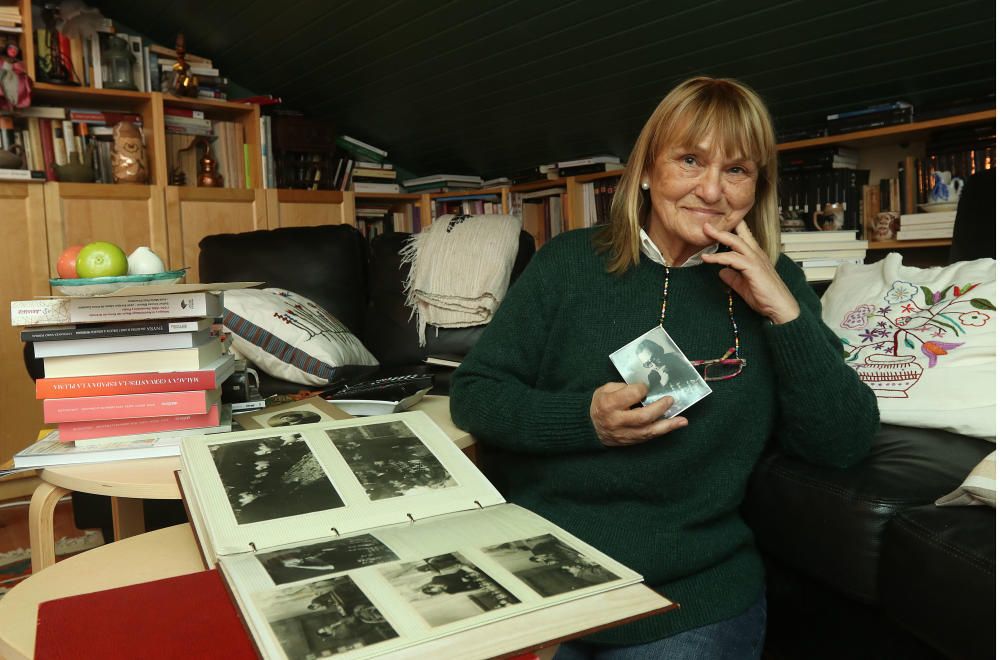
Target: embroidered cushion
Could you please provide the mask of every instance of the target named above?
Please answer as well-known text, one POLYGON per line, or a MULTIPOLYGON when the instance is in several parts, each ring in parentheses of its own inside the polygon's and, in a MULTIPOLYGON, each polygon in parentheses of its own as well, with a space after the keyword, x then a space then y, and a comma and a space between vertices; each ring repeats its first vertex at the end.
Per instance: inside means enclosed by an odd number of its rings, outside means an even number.
POLYGON ((996 508, 996 452, 994 451, 984 458, 970 473, 959 487, 950 493, 938 499, 935 503, 939 506, 988 505, 996 508))
POLYGON ((341 367, 362 365, 369 366, 378 365, 377 361, 356 336, 331 314, 309 299, 287 290, 279 288, 228 290, 224 296, 224 325, 233 335, 233 349, 272 376, 307 385, 322 385, 331 381, 341 367))
POLYGON ((941 268, 903 267, 901 254, 891 253, 876 264, 841 266, 823 297, 823 320, 842 341, 845 360, 877 394, 882 421, 895 424, 942 429, 995 441, 996 430, 995 407, 996 260, 990 259, 960 262, 941 268))

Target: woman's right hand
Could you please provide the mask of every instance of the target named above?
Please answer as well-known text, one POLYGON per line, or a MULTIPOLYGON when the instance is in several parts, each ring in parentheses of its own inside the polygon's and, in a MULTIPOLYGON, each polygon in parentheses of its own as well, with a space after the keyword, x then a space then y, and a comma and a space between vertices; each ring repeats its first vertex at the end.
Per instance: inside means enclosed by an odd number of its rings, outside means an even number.
POLYGON ((664 397, 649 405, 636 408, 631 408, 647 396, 648 386, 641 384, 628 384, 620 382, 609 382, 597 389, 593 394, 590 409, 590 416, 600 441, 605 445, 611 447, 627 446, 641 443, 660 436, 687 425, 687 418, 678 416, 668 419, 662 417, 674 402, 672 397, 664 397))

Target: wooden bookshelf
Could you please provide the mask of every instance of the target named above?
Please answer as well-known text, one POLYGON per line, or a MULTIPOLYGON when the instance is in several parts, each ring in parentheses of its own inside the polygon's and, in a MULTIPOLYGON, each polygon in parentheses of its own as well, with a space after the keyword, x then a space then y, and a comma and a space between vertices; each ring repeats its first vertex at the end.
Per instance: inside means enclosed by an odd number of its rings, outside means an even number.
POLYGON ((941 238, 937 239, 892 240, 888 241, 868 241, 868 251, 875 251, 924 248, 947 247, 952 244, 952 238, 941 238))
POLYGON ((778 144, 778 152, 832 145, 843 145, 861 148, 903 140, 909 141, 925 139, 934 129, 986 122, 996 119, 996 111, 993 109, 896 125, 840 134, 793 141, 778 144))

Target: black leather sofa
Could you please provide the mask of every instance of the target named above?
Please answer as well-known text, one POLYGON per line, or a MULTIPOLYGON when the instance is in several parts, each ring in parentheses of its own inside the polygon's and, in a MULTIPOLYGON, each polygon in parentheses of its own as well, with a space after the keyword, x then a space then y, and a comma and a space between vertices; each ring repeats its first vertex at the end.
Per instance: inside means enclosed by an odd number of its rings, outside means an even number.
MULTIPOLYGON (((767 565, 768 611, 767 649, 770 659, 867 659, 996 658, 996 514, 991 506, 937 507, 933 501, 957 488, 976 465, 996 447, 983 440, 946 432, 883 424, 869 455, 861 464, 845 470, 819 468, 771 450, 753 473, 743 510, 767 565)), ((995 172, 988 170, 969 179, 959 204, 950 262, 995 256, 995 172)))

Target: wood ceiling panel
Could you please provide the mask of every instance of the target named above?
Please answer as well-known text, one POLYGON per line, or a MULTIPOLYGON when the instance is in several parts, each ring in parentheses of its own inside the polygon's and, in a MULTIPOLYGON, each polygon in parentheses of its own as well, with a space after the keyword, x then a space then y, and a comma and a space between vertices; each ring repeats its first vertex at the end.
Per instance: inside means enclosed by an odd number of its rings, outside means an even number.
POLYGON ((444 170, 495 175, 543 162, 607 150, 625 157, 637 132, 664 93, 679 80, 697 73, 741 78, 759 90, 769 103, 779 129, 815 124, 829 112, 900 98, 925 106, 964 98, 995 99, 995 7, 985 0, 846 0, 836 3, 811 0, 685 0, 621 0, 615 3, 595 0, 351 0, 336 2, 317 0, 222 0, 205 4, 191 0, 97 1, 104 13, 166 45, 183 29, 191 51, 211 57, 225 76, 254 92, 280 94, 287 105, 336 122, 338 130, 386 148, 399 165, 419 175, 444 170))

